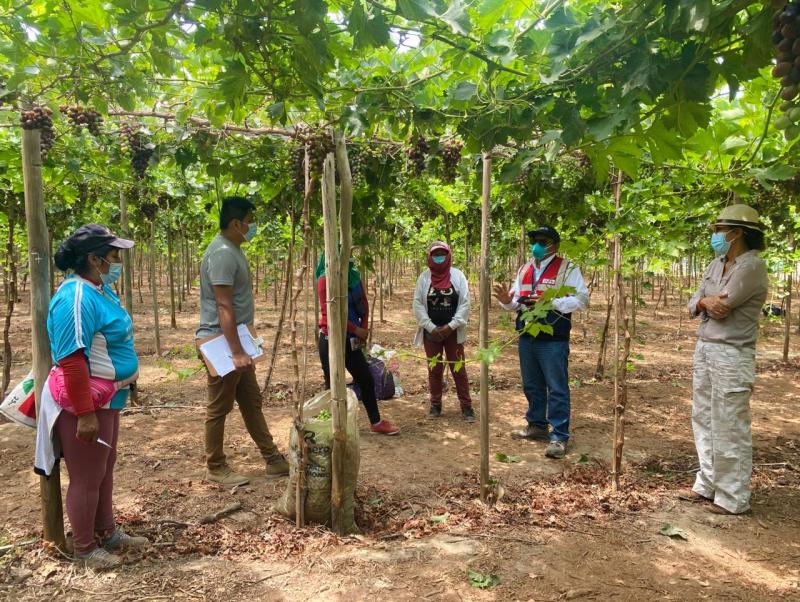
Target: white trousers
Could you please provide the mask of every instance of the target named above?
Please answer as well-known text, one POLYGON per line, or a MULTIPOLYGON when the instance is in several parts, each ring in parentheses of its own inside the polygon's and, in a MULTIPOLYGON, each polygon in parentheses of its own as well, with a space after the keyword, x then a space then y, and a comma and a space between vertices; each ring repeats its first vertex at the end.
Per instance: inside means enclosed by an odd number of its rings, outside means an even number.
POLYGON ((752 469, 752 446, 750 402, 755 374, 755 350, 751 348, 740 349, 728 344, 706 342, 699 339, 694 356, 692 424, 699 461, 699 466, 693 490, 706 497, 713 499, 715 504, 733 513, 741 513, 750 509, 750 484, 752 469))

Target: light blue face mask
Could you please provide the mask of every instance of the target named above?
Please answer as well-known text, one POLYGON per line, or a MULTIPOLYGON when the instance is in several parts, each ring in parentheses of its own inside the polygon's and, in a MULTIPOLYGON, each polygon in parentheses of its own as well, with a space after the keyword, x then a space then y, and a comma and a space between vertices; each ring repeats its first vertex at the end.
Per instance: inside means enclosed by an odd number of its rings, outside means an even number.
POLYGON ((719 256, 724 255, 730 250, 731 242, 727 240, 727 232, 716 232, 712 234, 710 243, 715 254, 719 256))
POLYGON ((432 256, 432 261, 436 264, 441 264, 445 263, 447 259, 447 255, 436 255, 432 256))
POLYGON ((100 275, 102 283, 110 286, 117 282, 121 276, 122 272, 122 263, 111 263, 103 258, 101 259, 109 265, 109 272, 106 274, 101 273, 100 275))
POLYGON ((546 256, 547 252, 547 246, 542 245, 542 244, 537 242, 531 246, 531 252, 533 257, 537 260, 541 260, 546 256))
POLYGON ((256 236, 258 228, 257 223, 249 223, 248 230, 244 235, 245 240, 249 242, 256 236))

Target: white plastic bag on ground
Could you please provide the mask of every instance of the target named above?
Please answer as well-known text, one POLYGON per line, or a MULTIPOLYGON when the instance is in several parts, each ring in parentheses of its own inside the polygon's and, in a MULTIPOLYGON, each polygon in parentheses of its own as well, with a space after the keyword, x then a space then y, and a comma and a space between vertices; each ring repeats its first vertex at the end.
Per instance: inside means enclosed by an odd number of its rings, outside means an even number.
POLYGON ((33 372, 31 371, 21 382, 17 384, 0 405, 0 412, 7 418, 19 424, 32 428, 36 428, 36 412, 34 394, 34 385, 33 372))
MULTIPOLYGON (((308 448, 308 460, 306 468, 307 493, 305 503, 306 521, 330 526, 331 509, 330 496, 332 475, 331 470, 331 458, 333 443, 333 431, 332 418, 317 420, 318 415, 324 410, 332 414, 330 391, 326 390, 305 402, 303 408, 304 433, 308 448)), ((359 530, 355 522, 355 494, 360 460, 358 422, 359 403, 354 393, 347 389, 347 406, 343 493, 343 520, 345 533, 357 533, 359 530)), ((290 473, 285 492, 275 504, 274 510, 291 519, 295 519, 297 471, 300 460, 300 448, 298 444, 296 430, 293 425, 290 429, 290 447, 288 457, 290 473)))

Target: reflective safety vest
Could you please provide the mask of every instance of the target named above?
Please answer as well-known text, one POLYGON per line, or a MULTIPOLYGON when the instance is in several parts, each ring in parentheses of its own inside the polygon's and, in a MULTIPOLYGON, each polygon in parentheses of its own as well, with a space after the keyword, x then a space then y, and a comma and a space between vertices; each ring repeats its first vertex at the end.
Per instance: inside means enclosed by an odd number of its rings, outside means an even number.
MULTIPOLYGON (((564 287, 569 272, 573 267, 572 263, 556 255, 545 268, 538 281, 535 281, 534 265, 532 261, 521 268, 522 275, 519 294, 520 297, 530 297, 537 301, 547 289, 564 287)), ((539 340, 569 340, 571 329, 571 314, 563 314, 552 309, 546 316, 544 322, 553 327, 553 335, 541 331, 535 338, 539 340)), ((521 316, 524 310, 517 314, 517 329, 521 331, 525 324, 521 316)))

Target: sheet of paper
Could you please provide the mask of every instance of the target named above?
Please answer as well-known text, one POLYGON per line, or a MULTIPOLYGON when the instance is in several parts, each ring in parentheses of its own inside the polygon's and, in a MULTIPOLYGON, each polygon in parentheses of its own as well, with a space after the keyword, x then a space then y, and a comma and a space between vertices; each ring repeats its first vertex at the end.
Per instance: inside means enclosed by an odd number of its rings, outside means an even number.
MULTIPOLYGON (((223 376, 235 370, 232 358, 232 352, 224 336, 220 336, 203 343, 200 347, 201 352, 213 366, 219 376, 223 376)), ((237 329, 240 341, 245 352, 255 359, 264 353, 262 348, 256 346, 246 325, 239 325, 237 329)))

